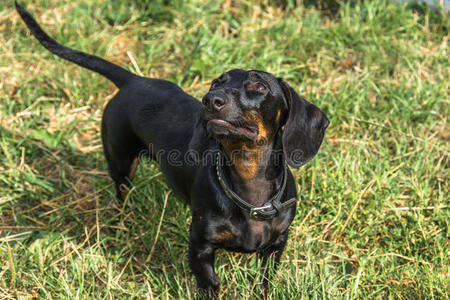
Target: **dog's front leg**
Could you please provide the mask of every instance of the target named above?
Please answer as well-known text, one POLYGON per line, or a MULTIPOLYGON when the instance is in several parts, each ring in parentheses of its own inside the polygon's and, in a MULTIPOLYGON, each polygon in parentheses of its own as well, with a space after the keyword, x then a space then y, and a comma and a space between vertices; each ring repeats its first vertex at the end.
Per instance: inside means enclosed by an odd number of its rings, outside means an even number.
POLYGON ((262 259, 261 269, 261 273, 263 274, 262 286, 262 290, 263 298, 267 299, 268 295, 268 291, 269 277, 271 275, 271 271, 274 272, 279 263, 282 254, 286 245, 288 234, 288 230, 286 230, 278 239, 275 243, 268 247, 258 252, 258 256, 262 259))
POLYGON ((192 271, 196 278, 198 286, 203 289, 207 290, 214 293, 218 292, 220 281, 218 277, 214 271, 214 256, 215 248, 211 244, 206 241, 202 239, 196 238, 191 230, 191 234, 189 242, 189 249, 188 253, 189 257, 189 264, 192 271))

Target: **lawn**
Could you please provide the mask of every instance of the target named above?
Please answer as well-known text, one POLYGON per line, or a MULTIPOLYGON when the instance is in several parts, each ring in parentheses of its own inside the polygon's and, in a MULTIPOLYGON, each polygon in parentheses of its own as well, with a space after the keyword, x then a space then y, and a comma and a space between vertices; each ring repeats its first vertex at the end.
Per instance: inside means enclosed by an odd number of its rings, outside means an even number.
MULTIPOLYGON (((261 69, 282 77, 302 95, 322 109, 331 121, 323 145, 314 160, 294 172, 298 181, 299 204, 279 270, 273 278, 271 296, 277 299, 449 299, 450 285, 449 114, 449 83, 450 74, 448 14, 418 6, 399 5, 384 1, 299 1, 229 1, 168 0, 149 1, 91 1, 21 0, 52 36, 65 45, 103 57, 141 75, 169 79, 200 100, 213 78, 232 68, 261 69)), ((0 8, 0 298, 127 299, 131 298, 168 299, 172 298, 189 299, 199 295, 187 263, 187 250, 190 210, 169 188, 157 165, 145 160, 139 167, 129 196, 123 205, 115 199, 114 187, 107 173, 100 140, 100 123, 103 108, 117 91, 114 85, 100 76, 56 57, 44 49, 30 34, 14 9, 13 1, 2 1, 0 8)), ((260 293, 258 262, 255 256, 219 251, 215 266, 222 283, 219 299, 256 298, 260 293)))

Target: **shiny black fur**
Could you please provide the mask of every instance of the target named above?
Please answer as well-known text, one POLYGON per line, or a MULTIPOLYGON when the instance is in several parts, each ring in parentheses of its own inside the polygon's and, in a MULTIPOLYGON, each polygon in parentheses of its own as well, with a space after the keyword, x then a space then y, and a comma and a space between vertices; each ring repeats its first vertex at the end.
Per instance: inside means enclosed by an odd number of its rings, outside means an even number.
MULTIPOLYGON (((200 287, 217 290, 220 281, 214 271, 214 252, 219 248, 248 253, 257 251, 262 258, 264 267, 270 260, 278 262, 287 241, 289 226, 295 216, 296 206, 268 221, 253 220, 226 196, 217 179, 213 151, 222 151, 227 159, 224 168, 235 192, 253 205, 263 205, 280 187, 284 161, 293 167, 299 167, 308 161, 317 153, 329 122, 326 117, 317 107, 300 97, 288 84, 268 73, 260 71, 231 70, 213 81, 212 87, 203 99, 203 104, 186 93, 175 84, 164 80, 144 78, 133 74, 101 58, 62 46, 47 35, 25 9, 16 4, 17 10, 35 37, 52 53, 101 74, 113 82, 120 90, 107 106, 102 119, 102 137, 105 156, 108 163, 110 174, 116 185, 119 199, 124 197, 124 186, 128 186, 136 158, 145 154, 158 162, 171 188, 191 206, 193 218, 190 228, 189 253, 189 263, 200 287), (253 156, 239 151, 244 146, 259 154, 260 162, 240 173, 233 161, 248 162, 253 156), (242 175, 250 169, 255 172, 247 179, 242 175), (235 153, 241 160, 233 160, 232 150, 239 150, 235 153), (253 119, 246 118, 252 112, 253 119)), ((281 201, 296 197, 296 185, 292 173, 288 171, 287 186, 281 201)), ((267 286, 267 275, 263 284, 267 286)))

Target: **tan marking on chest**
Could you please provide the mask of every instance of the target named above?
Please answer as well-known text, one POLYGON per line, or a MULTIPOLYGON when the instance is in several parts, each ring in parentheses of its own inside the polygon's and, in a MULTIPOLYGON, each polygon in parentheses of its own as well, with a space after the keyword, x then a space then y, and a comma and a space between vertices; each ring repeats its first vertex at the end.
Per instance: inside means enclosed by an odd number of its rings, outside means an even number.
POLYGON ((247 180, 255 178, 260 165, 264 149, 270 142, 270 132, 263 123, 262 116, 256 112, 249 112, 244 115, 243 120, 258 127, 258 136, 256 137, 256 141, 249 141, 241 142, 229 141, 224 139, 220 141, 225 148, 236 169, 237 172, 242 179, 247 180))
POLYGON ((229 141, 224 139, 220 141, 224 147, 237 172, 242 179, 247 180, 253 179, 256 176, 261 159, 262 151, 261 149, 252 145, 255 142, 243 142, 229 141))
POLYGON ((262 153, 261 149, 247 147, 247 145, 242 145, 242 154, 238 154, 233 158, 233 162, 237 172, 243 179, 248 180, 255 178, 257 173, 262 153))

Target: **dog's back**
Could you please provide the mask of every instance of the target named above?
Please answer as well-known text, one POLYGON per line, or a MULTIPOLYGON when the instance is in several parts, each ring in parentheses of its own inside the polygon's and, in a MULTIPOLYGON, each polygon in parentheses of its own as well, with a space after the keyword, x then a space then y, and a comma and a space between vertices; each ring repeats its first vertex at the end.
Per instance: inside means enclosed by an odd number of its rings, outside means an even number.
MULTIPOLYGON (((186 166, 184 158, 191 139, 201 106, 199 101, 186 93, 174 83, 165 80, 146 78, 134 74, 117 65, 96 56, 63 46, 47 35, 28 11, 16 2, 16 9, 33 35, 47 50, 60 57, 102 75, 114 83, 120 90, 108 104, 105 110, 102 121, 102 138, 105 156, 107 160, 111 177, 115 180, 117 191, 124 191, 123 186, 128 185, 128 180, 132 177, 136 164, 136 159, 143 155, 158 161, 172 188, 187 200, 189 192, 186 187, 192 172, 192 166, 186 166), (180 183, 174 182, 170 178, 181 178, 180 183), (172 168, 178 164, 179 168, 172 168)), ((192 150, 197 151, 203 145, 195 144, 192 150)), ((123 198, 126 192, 119 192, 118 197, 123 198)))

